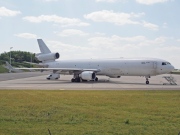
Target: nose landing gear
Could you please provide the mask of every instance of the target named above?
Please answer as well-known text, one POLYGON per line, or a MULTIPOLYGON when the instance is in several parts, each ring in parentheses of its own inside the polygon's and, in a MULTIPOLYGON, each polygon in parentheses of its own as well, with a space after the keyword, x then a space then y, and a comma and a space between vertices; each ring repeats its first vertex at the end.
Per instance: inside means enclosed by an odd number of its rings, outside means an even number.
POLYGON ((149 80, 150 76, 146 77, 146 84, 149 84, 149 80))
POLYGON ((146 84, 149 84, 149 81, 146 81, 146 84))

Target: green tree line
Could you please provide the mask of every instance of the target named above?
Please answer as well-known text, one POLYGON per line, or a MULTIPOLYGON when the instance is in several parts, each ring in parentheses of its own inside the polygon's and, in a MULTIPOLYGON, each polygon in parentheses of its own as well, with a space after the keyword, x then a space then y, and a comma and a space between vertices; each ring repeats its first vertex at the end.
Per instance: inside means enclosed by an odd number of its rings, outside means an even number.
POLYGON ((39 63, 38 59, 36 58, 34 53, 22 51, 11 51, 11 53, 9 52, 5 52, 1 54, 0 55, 0 65, 1 65, 5 64, 5 60, 6 61, 10 62, 10 54, 11 56, 11 61, 12 65, 18 67, 22 66, 27 67, 32 67, 32 65, 24 62, 28 62, 39 63))

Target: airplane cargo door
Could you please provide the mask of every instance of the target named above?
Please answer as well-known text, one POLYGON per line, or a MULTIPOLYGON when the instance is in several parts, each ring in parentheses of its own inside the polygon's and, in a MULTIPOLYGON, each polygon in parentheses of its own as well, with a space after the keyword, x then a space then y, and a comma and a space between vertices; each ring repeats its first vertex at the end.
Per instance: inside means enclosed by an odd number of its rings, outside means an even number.
POLYGON ((153 62, 153 68, 156 69, 157 67, 157 62, 153 62))

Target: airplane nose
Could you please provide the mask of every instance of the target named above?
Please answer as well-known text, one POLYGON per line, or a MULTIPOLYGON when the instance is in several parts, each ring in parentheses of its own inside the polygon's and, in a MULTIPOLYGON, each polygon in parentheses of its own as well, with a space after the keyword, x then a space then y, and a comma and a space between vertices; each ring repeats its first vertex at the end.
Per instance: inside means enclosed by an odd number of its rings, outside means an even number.
POLYGON ((174 66, 171 66, 171 71, 173 71, 175 69, 174 66))

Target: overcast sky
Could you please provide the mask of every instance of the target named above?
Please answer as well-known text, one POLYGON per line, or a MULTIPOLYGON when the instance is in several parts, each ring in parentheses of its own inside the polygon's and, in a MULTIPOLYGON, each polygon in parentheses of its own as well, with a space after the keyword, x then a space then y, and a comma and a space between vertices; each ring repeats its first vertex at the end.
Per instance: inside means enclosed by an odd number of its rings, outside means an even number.
POLYGON ((73 59, 96 58, 109 58, 132 57, 146 57, 161 58, 167 60, 173 64, 176 68, 180 68, 180 0, 0 0, 0 53, 9 51, 11 46, 15 50, 28 51, 38 53, 39 50, 36 39, 41 37, 53 52, 58 52, 62 55, 60 59, 73 59))

